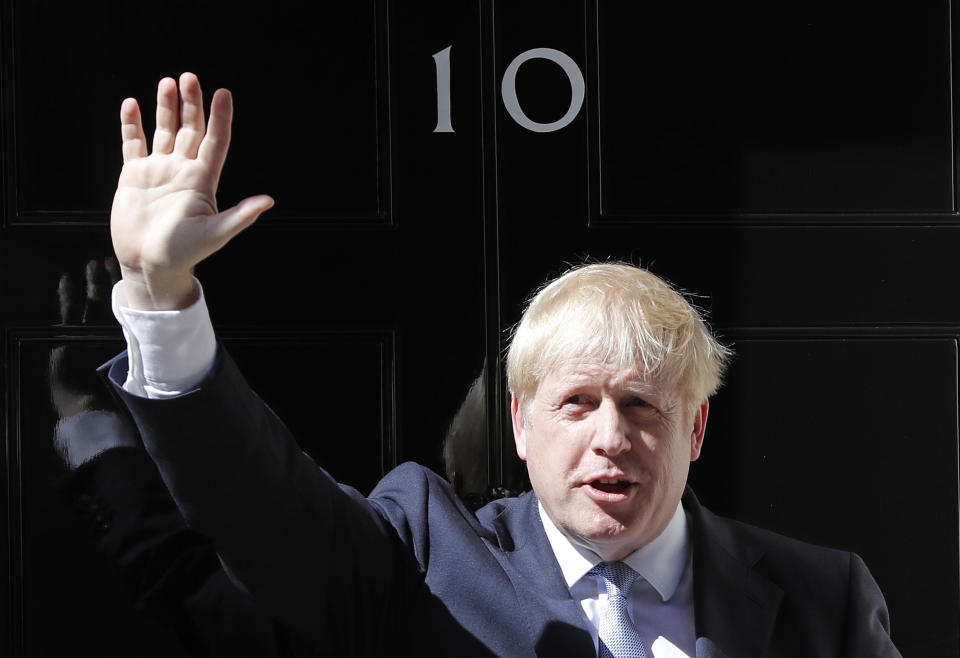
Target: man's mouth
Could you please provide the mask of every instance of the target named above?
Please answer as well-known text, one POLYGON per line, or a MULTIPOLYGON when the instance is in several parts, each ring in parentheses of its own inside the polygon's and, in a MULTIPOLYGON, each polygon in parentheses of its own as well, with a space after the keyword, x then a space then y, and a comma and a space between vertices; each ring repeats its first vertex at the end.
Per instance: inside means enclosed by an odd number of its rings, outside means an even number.
POLYGON ((594 488, 607 493, 625 493, 632 483, 630 481, 623 479, 600 478, 589 482, 588 485, 594 488))
POLYGON ((622 503, 631 499, 637 490, 637 483, 624 478, 607 478, 601 477, 584 482, 582 489, 590 499, 601 505, 622 503))

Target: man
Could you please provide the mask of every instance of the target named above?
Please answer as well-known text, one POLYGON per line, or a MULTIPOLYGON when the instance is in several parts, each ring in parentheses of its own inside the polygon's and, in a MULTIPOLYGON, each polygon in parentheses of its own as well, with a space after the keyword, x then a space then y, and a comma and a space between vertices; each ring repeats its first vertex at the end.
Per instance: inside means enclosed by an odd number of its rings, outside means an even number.
POLYGON ((149 156, 136 101, 128 98, 121 108, 124 166, 113 207, 111 229, 124 281, 114 290, 114 306, 128 342, 128 353, 110 363, 109 374, 136 421, 148 450, 189 525, 212 539, 227 571, 266 611, 326 655, 588 656, 894 656, 883 597, 859 557, 815 547, 717 517, 703 508, 685 487, 690 462, 698 457, 704 437, 710 397, 720 382, 726 350, 713 339, 695 310, 664 282, 645 271, 625 265, 595 265, 573 270, 541 290, 524 314, 507 357, 517 452, 527 463, 534 493, 494 502, 473 514, 462 505, 447 482, 417 465, 405 464, 384 478, 368 498, 335 482, 300 451, 284 426, 247 387, 229 356, 217 345, 192 268, 273 205, 269 196, 252 197, 218 213, 214 194, 229 142, 231 99, 225 89, 215 92, 206 129, 198 80, 187 72, 179 80, 163 79, 158 88, 157 129, 149 156))

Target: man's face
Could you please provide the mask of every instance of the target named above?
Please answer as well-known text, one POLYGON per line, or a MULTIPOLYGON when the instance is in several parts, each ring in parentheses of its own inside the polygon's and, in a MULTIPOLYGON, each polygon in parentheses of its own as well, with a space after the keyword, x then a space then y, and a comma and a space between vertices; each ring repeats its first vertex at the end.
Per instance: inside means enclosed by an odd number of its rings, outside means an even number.
POLYGON ((551 519, 571 538, 593 550, 605 560, 618 560, 656 538, 664 529, 674 513, 686 483, 690 462, 699 457, 708 409, 707 401, 692 410, 678 390, 665 389, 633 369, 623 370, 603 363, 570 361, 554 369, 541 382, 532 401, 522 407, 514 396, 511 412, 518 455, 526 461, 532 486, 551 519))

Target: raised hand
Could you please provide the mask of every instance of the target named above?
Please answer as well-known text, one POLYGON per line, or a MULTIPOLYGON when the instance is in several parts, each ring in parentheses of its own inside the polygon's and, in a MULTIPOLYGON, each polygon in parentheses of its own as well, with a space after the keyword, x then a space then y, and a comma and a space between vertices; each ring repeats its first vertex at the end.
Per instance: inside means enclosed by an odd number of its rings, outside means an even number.
POLYGON ((131 307, 147 310, 169 310, 183 308, 194 302, 197 294, 191 275, 194 266, 226 244, 232 237, 251 224, 274 203, 271 197, 264 195, 249 197, 229 209, 218 212, 215 194, 230 141, 232 114, 232 99, 229 91, 219 88, 212 98, 209 123, 205 129, 201 87, 193 73, 182 73, 179 83, 166 77, 158 85, 156 126, 152 153, 148 154, 139 106, 134 98, 125 99, 121 107, 122 150, 124 163, 111 211, 111 230, 114 248, 124 280, 127 302, 131 307))

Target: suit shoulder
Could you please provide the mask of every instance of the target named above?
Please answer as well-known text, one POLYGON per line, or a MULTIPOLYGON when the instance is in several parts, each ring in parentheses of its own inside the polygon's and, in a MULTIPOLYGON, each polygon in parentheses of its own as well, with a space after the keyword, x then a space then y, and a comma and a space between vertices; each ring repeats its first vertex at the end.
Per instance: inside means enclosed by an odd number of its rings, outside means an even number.
POLYGON ((439 495, 445 497, 456 496, 450 483, 430 469, 414 462, 404 462, 394 468, 385 475, 370 494, 370 499, 408 498, 406 497, 419 498, 424 496, 439 495))
POLYGON ((475 515, 466 508, 449 482, 431 470, 416 463, 408 462, 395 467, 380 481, 367 499, 378 511, 399 533, 404 543, 419 546, 432 538, 443 535, 482 534, 482 529, 475 515))
POLYGON ((689 505, 685 498, 685 506, 691 519, 694 583, 699 579, 723 590, 741 588, 753 601, 764 601, 778 610, 774 635, 777 647, 770 655, 812 655, 899 656, 889 638, 889 618, 883 596, 865 564, 855 553, 813 544, 735 520, 720 517, 699 506, 694 498, 689 505))
POLYGON ((813 559, 846 558, 848 552, 838 549, 813 543, 786 535, 774 531, 737 520, 723 517, 717 517, 732 526, 734 533, 740 534, 764 545, 770 551, 794 554, 810 555, 813 559))
POLYGON ((430 469, 415 463, 409 462, 400 465, 385 476, 370 495, 369 500, 398 531, 405 542, 417 545, 420 540, 430 537, 432 541, 455 541, 469 537, 500 545, 511 534, 504 521, 511 513, 525 511, 532 493, 517 498, 509 497, 493 500, 475 512, 467 508, 448 481, 430 469))
POLYGON ((454 489, 451 483, 429 468, 413 462, 405 462, 392 469, 378 484, 369 497, 375 502, 386 502, 408 506, 419 506, 429 501, 429 505, 441 510, 449 506, 455 508, 459 514, 465 514, 484 523, 494 520, 505 511, 521 503, 523 498, 506 497, 493 500, 474 512, 469 511, 454 489))
POLYGON ((851 552, 815 544, 791 537, 737 520, 716 515, 697 503, 686 506, 693 522, 694 546, 705 541, 735 558, 739 563, 754 565, 758 570, 787 580, 802 579, 818 582, 822 585, 844 586, 856 556, 851 552))
MULTIPOLYGON (((869 574, 861 561, 853 552, 810 543, 736 520, 716 517, 717 526, 725 526, 728 535, 720 541, 721 549, 736 557, 739 563, 749 567, 754 575, 762 577, 784 590, 784 609, 791 609, 796 605, 806 608, 808 612, 797 613, 803 616, 818 611, 828 617, 843 616, 851 585, 861 574, 869 574)), ((694 554, 696 559, 697 548, 695 543, 694 554)))

